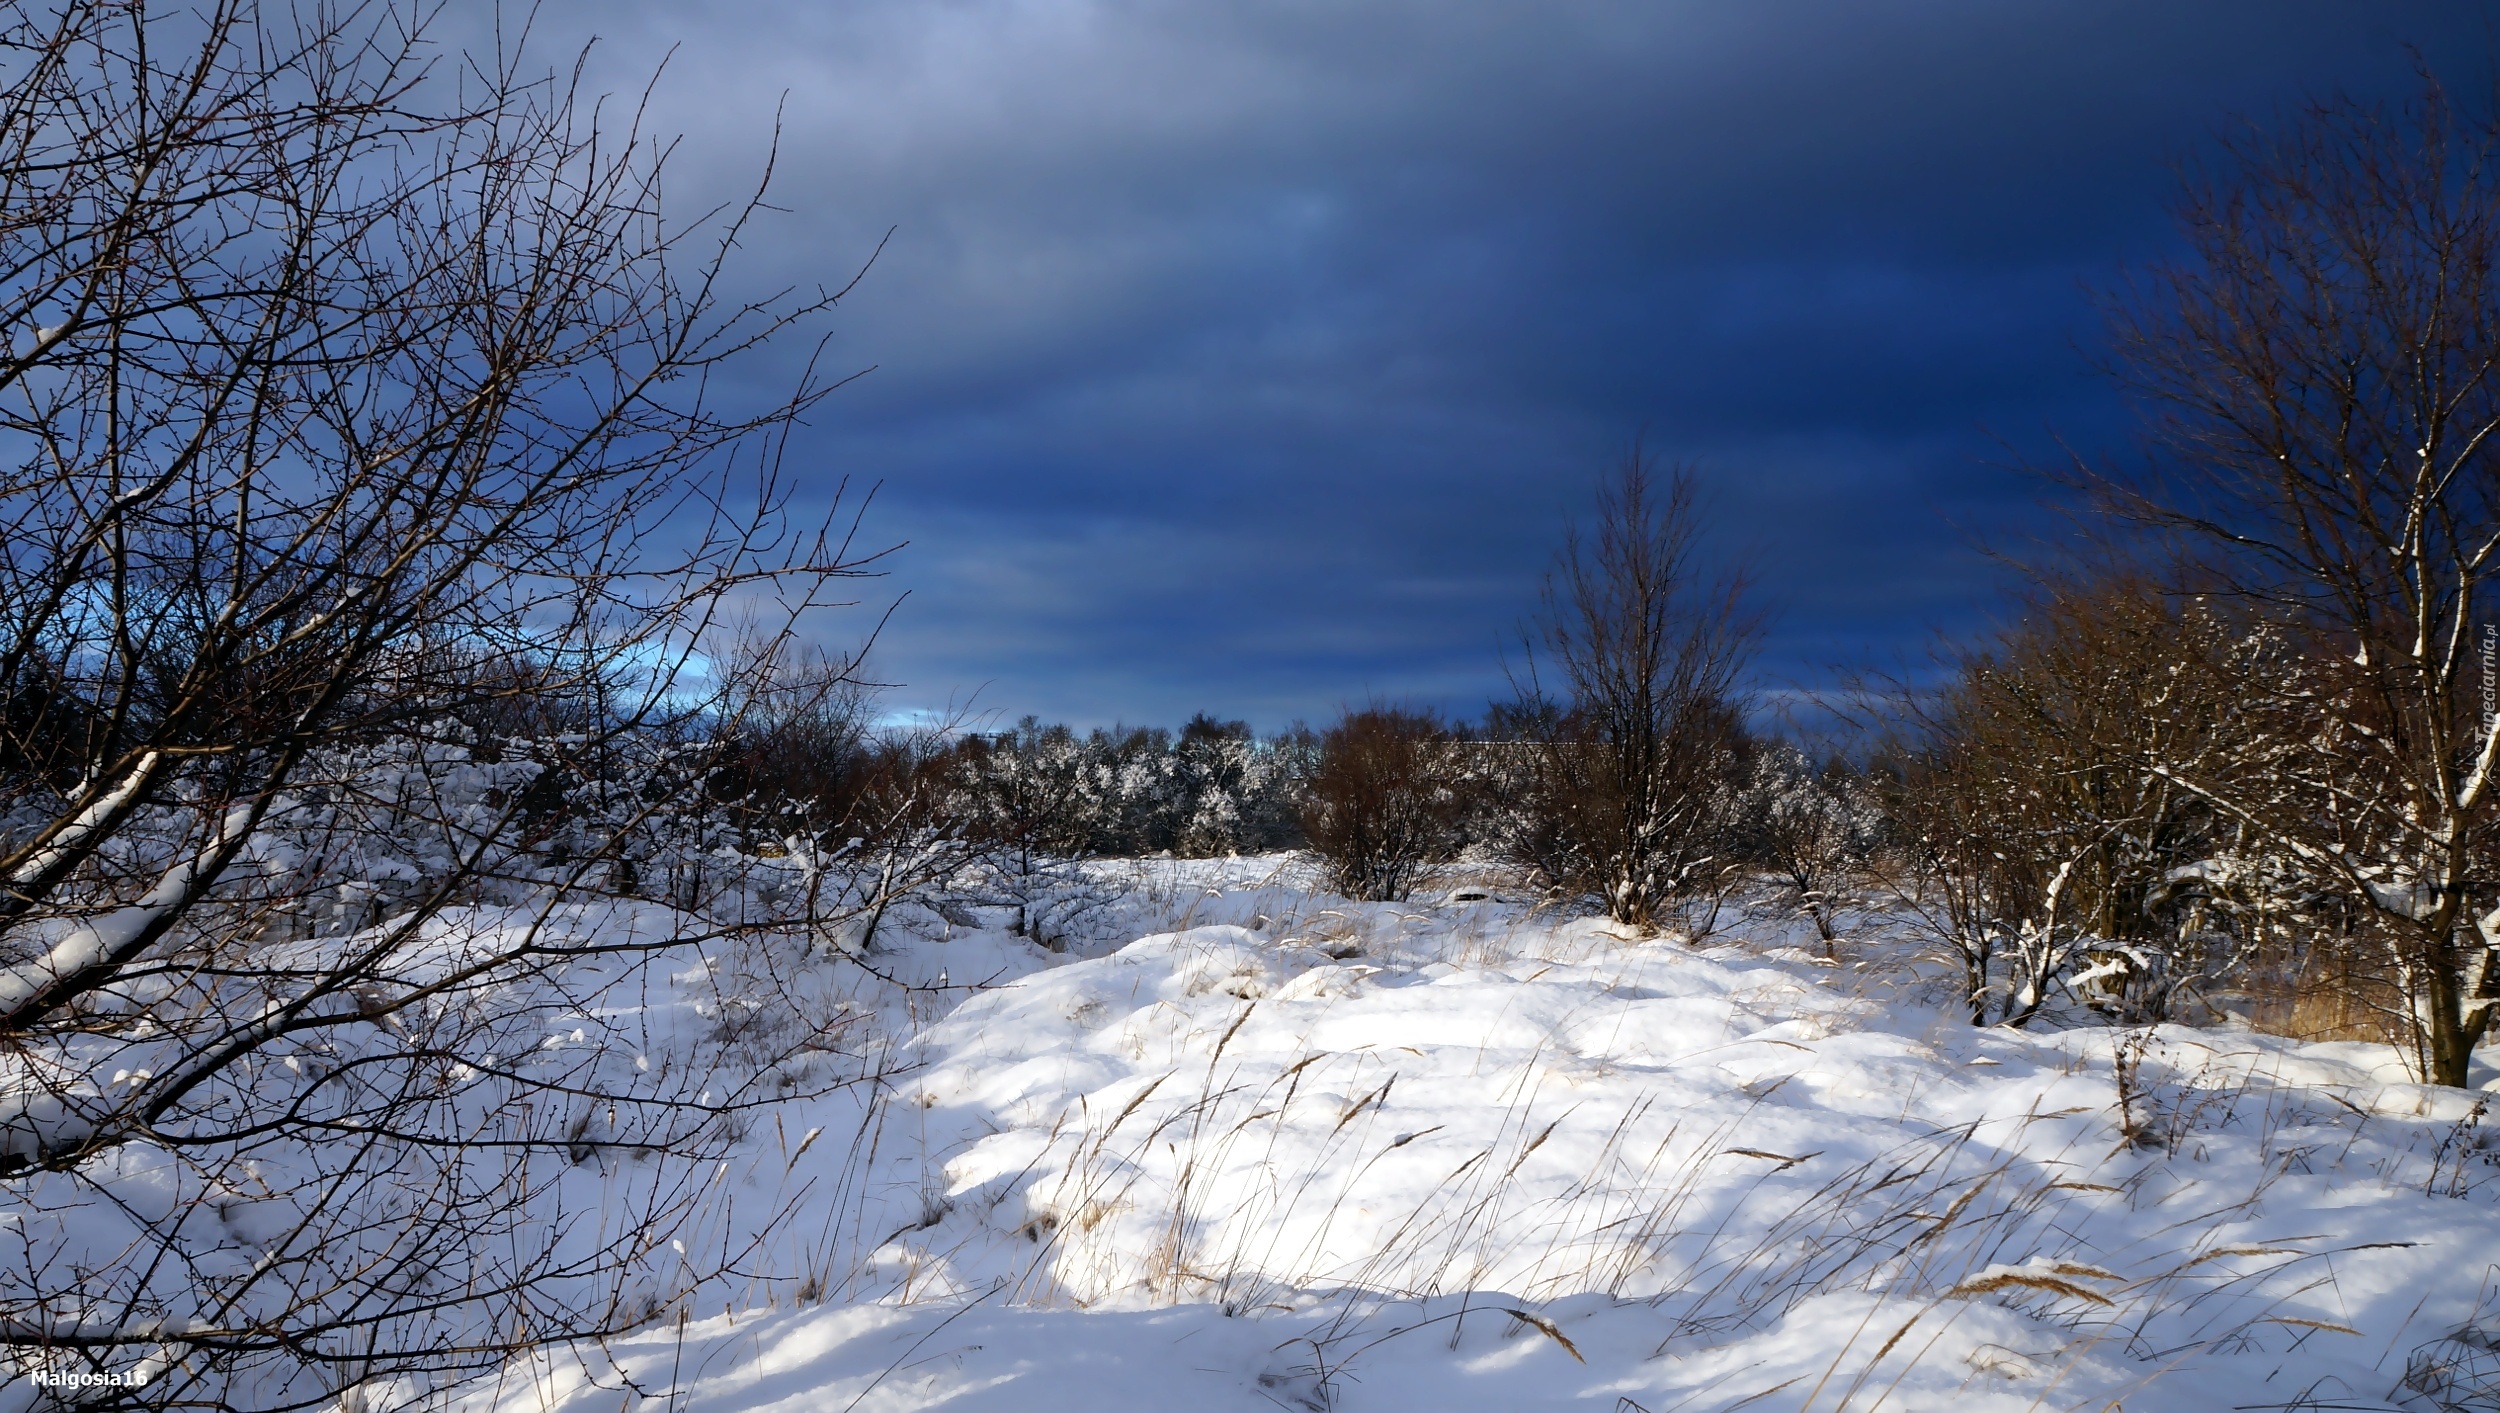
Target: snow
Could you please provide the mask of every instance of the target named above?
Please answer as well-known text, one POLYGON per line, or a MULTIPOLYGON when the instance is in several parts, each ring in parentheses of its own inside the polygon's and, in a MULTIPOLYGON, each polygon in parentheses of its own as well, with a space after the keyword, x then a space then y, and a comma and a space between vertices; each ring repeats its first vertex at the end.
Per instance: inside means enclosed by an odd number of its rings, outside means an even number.
MULTIPOLYGON (((1839 964, 1776 908, 1699 944, 1541 910, 1479 883, 1407 906, 1353 904, 1318 890, 1303 860, 1112 861, 1057 869, 1087 900, 1058 952, 1007 932, 1014 908, 898 909, 864 955, 767 935, 726 940, 658 902, 482 903, 448 910, 392 954, 383 982, 421 987, 525 936, 565 948, 563 965, 506 980, 447 1103, 486 1106, 489 1071, 569 1076, 656 1099, 791 1092, 788 1102, 746 1110, 690 1176, 604 1156, 637 1121, 611 1115, 570 1163, 516 1193, 557 1253, 605 1240, 638 1203, 691 1203, 620 1291, 646 1323, 600 1345, 553 1345, 453 1394, 465 1413, 976 1409, 1681 1410, 2432 1408, 2500 1368, 2500 1168, 2483 1093, 2415 1083, 2390 1047, 2174 1026, 2117 1031, 2053 1009, 2030 1029, 1972 1028, 1952 992, 1959 968, 1921 953, 1881 915, 1845 914, 1839 964)), ((202 1196, 203 1176, 165 1152, 136 1142, 8 1190, 0 1236, 65 1271, 202 1196)), ((12 1124, 56 1125, 151 1061, 147 1042, 90 1040, 0 1069, 12 1124)), ((273 1147, 268 1196, 216 1190, 217 1244, 194 1267, 248 1261, 298 1221, 273 1147)), ((258 963, 302 970, 373 932, 269 941, 258 963)), ((339 1056, 274 1054, 252 1082, 289 1092, 339 1056)))
POLYGON ((863 993, 902 1063, 884 1106, 801 1100, 750 1140, 742 1212, 791 1209, 771 1243, 776 1275, 690 1297, 659 1322, 598 1349, 554 1349, 465 1394, 472 1413, 674 1405, 724 1413, 785 1409, 1779 1409, 2434 1407, 2401 1386, 2410 1364, 2486 1314, 2500 1190, 2477 1093, 2412 1083, 2390 1049, 2207 1030, 1973 1029, 1922 965, 1862 918, 1855 967, 1825 964, 1768 927, 1694 946, 1489 900, 1459 907, 1355 905, 1307 891, 1278 860, 1158 863, 1101 928, 1140 935, 1059 956, 992 929, 939 928, 868 959, 901 989, 863 993))

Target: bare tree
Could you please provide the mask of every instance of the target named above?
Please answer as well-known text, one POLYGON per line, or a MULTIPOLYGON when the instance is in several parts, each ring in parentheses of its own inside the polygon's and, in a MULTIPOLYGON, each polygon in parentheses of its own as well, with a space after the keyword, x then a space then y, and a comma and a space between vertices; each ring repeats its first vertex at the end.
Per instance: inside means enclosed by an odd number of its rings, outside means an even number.
POLYGON ((1543 588, 1540 613, 1530 636, 1525 699, 1546 699, 1537 663, 1550 664, 1564 709, 1519 713, 1534 729, 1535 809, 1549 821, 1541 834, 1553 883, 1600 897, 1613 920, 1646 929, 1660 924, 1680 899, 1714 897, 1736 870, 1727 827, 1744 739, 1742 675, 1758 637, 1758 621, 1746 605, 1742 575, 1713 573, 1702 559, 1699 490, 1689 470, 1675 467, 1661 480, 1647 457, 1636 451, 1600 490, 1595 525, 1571 529, 1543 588))
POLYGON ((2232 138, 2216 173, 2191 180, 2179 210, 2188 253, 2151 271, 2112 306, 2116 372, 2151 408, 2157 460, 2143 476, 2085 478, 2117 512, 2195 552, 2220 592, 2273 618, 2305 654, 2300 670, 2258 689, 2300 715, 2318 748, 2288 758, 2277 777, 2233 783, 2181 768, 2169 775, 2312 871, 2335 879, 2401 976, 2427 1077, 2460 1085, 2500 995, 2500 886, 2493 869, 2495 731, 2477 699, 2489 576, 2500 540, 2500 128, 2491 113, 2467 115, 2427 81, 2420 101, 2401 109, 2344 100, 2317 104, 2277 130, 2232 138))
POLYGON ((831 306, 833 292, 731 298, 724 263, 759 198, 684 226, 663 218, 660 146, 509 53, 430 68, 421 10, 216 3, 182 12, 77 0, 0 6, 0 695, 0 1191, 12 1254, 0 1263, 0 1345, 19 1365, 149 1374, 122 1403, 271 1410, 409 1398, 525 1344, 649 1319, 736 1252, 664 1272, 644 1258, 707 1200, 704 1157, 785 1060, 825 1051, 825 1033, 721 1031, 711 1074, 643 1072, 635 1035, 598 1020, 635 958, 668 948, 739 949, 773 918, 751 893, 676 866, 719 842, 700 808, 716 739, 777 656, 720 672, 724 613, 772 612, 776 641, 859 561, 842 536, 791 519, 775 468, 786 431, 827 389, 812 374, 762 406, 723 406, 710 375, 831 306), (583 927, 584 905, 654 892, 673 907, 583 927))

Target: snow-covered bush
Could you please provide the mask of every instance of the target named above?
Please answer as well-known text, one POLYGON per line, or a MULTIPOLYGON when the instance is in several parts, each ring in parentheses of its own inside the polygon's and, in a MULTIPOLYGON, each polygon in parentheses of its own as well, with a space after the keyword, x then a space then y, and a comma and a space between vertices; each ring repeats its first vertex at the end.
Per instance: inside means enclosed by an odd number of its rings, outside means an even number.
POLYGON ((1878 789, 1842 759, 1819 764, 1793 745, 1765 742, 1752 752, 1733 813, 1736 848, 1749 867, 1760 870, 1776 887, 1782 909, 1811 922, 1827 950, 1839 937, 1840 911, 1852 887, 1862 879, 1889 835, 1889 824, 1878 789))
POLYGON ((2161 1019, 2180 995, 2219 993, 2298 901, 2283 870, 2268 867, 2245 826, 2182 778, 2239 779, 2273 770, 2288 736, 2246 681, 2284 668, 2276 638, 2235 626, 2203 605, 2177 605, 2141 582, 2109 579, 2049 591, 1994 647, 1964 654, 1942 690, 1905 692, 1901 700, 1915 739, 1885 764, 1893 838, 1878 855, 1891 899, 1960 964, 1973 1021, 2024 1025, 2063 994, 2130 1019, 2161 1019))

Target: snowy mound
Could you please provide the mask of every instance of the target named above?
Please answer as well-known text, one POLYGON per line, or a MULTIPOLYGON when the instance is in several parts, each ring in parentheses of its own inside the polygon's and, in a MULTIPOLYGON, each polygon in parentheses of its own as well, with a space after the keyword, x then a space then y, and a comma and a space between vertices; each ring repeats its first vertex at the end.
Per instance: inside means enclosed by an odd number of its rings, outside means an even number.
MULTIPOLYGON (((845 1290, 671 1325, 504 1386, 498 1408, 613 1408, 623 1388, 677 1388, 704 1410, 1164 1408, 2008 1408, 2425 1407, 2407 1363, 2478 1316, 2483 1264, 2500 1234, 2477 1094, 2409 1084, 2387 1050, 2195 1031, 1982 1031, 1799 953, 1635 939, 1498 905, 1420 914, 1343 906, 1272 924, 1273 901, 1243 925, 1195 925, 1004 980, 922 1026, 874 1138, 791 1166, 857 1202, 847 1218, 801 1212, 796 1231, 852 1224, 868 1249, 845 1290)), ((982 941, 957 963, 1011 971, 1016 951, 982 941)))

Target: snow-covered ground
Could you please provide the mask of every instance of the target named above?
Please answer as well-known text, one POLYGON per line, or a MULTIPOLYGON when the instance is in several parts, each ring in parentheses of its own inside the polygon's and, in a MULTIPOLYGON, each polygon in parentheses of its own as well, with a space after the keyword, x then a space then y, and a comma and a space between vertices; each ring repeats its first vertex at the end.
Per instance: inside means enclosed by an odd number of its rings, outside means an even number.
POLYGON ((801 1101, 749 1133, 733 1178, 748 1213, 790 1208, 747 1284, 599 1350, 562 1349, 469 1394, 472 1413, 670 1407, 698 1410, 1545 1409, 1686 1410, 2435 1408, 2403 1385, 2410 1364, 2494 1358, 2440 1338, 2500 1308, 2500 1179, 2479 1093, 2413 1084, 2389 1049, 2190 1029, 1973 1030, 1897 943, 1866 943, 1847 966, 1821 961, 1773 928, 1738 928, 1699 948, 1501 902, 1360 907, 1304 890, 1288 860, 1145 864, 1130 899, 1094 920, 1101 944, 1055 955, 988 928, 892 942, 859 993, 893 1043, 887 1102, 801 1101))

